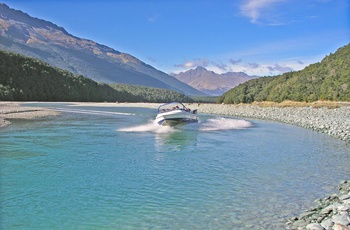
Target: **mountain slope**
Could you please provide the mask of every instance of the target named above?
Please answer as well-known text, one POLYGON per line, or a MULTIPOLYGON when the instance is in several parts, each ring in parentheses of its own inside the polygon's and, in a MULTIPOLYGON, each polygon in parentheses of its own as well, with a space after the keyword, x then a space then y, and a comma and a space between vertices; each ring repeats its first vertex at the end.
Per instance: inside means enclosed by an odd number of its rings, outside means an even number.
POLYGON ((4 4, 0 3, 0 49, 18 53, 45 61, 51 65, 70 71, 76 74, 81 74, 99 82, 110 83, 121 83, 148 86, 171 89, 193 96, 199 96, 204 94, 183 83, 128 54, 120 52, 106 46, 97 43, 93 41, 79 38, 72 35, 62 28, 50 22, 32 17, 18 10, 13 10, 4 4))
POLYGON ((221 95, 225 92, 234 87, 242 83, 251 79, 256 78, 255 76, 250 76, 242 72, 228 72, 224 74, 218 74, 212 71, 209 71, 203 67, 197 67, 196 69, 192 69, 185 72, 182 72, 176 75, 175 74, 175 78, 191 86, 196 89, 208 94, 213 95, 221 95))
POLYGON ((345 101, 350 101, 350 44, 338 49, 335 53, 325 57, 321 62, 310 65, 301 71, 285 73, 281 75, 273 77, 265 77, 248 81, 232 89, 221 96, 218 101, 220 103, 249 103, 255 101, 269 101, 280 102, 285 100, 302 101, 310 102, 320 100, 345 101))
POLYGON ((139 86, 115 84, 110 85, 98 83, 81 75, 75 75, 68 71, 53 67, 41 61, 18 54, 2 51, 0 49, 0 100, 31 101, 95 101, 100 102, 104 101, 117 102, 168 102, 172 101, 189 102, 193 101, 191 98, 172 90, 139 86))
POLYGON ((26 57, 18 54, 6 52, 0 50, 0 100, 31 101, 130 101, 137 101, 136 97, 127 92, 117 91, 105 84, 99 84, 90 79, 84 77, 80 75, 74 75, 67 71, 52 67, 45 63, 36 59, 26 57))

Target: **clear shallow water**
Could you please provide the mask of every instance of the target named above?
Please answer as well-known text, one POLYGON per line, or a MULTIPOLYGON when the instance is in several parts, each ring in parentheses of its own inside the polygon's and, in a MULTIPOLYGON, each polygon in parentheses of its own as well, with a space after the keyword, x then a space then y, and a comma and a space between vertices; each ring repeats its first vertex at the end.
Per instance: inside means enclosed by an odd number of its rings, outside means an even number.
POLYGON ((59 108, 70 112, 58 117, 36 121, 15 121, 13 125, 0 130, 0 169, 1 175, 0 200, 1 214, 0 229, 49 229, 53 228, 112 229, 283 229, 286 219, 314 205, 313 201, 335 191, 340 180, 349 179, 350 171, 350 147, 344 143, 321 134, 293 126, 271 122, 204 115, 200 115, 200 123, 174 128, 154 126, 151 121, 157 110, 140 108, 84 107, 71 107, 61 104, 59 108))

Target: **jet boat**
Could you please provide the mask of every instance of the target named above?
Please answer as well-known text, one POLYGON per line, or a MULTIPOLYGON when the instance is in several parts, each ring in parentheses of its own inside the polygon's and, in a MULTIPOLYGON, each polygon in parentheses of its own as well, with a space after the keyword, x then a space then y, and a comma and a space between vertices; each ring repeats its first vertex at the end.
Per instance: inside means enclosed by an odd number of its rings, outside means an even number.
POLYGON ((191 123, 198 122, 197 111, 198 110, 192 110, 188 108, 185 107, 182 103, 178 102, 173 102, 169 103, 163 104, 158 107, 158 111, 157 115, 155 119, 155 122, 160 125, 166 125, 173 126, 181 124, 191 123))

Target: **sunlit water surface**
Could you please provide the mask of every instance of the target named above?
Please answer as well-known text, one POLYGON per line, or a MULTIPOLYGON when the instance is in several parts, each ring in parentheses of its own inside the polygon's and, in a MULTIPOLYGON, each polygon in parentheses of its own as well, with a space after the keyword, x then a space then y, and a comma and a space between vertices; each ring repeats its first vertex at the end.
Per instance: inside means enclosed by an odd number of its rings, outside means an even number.
POLYGON ((152 121, 156 113, 156 109, 105 107, 80 107, 55 104, 56 110, 65 111, 60 117, 42 119, 37 121, 13 121, 13 125, 0 130, 0 168, 1 176, 0 199, 1 214, 0 229, 99 229, 103 228, 112 229, 283 229, 287 219, 314 205, 314 200, 334 192, 339 182, 350 177, 350 147, 343 142, 321 134, 286 124, 238 118, 200 115, 200 123, 173 128, 154 125, 152 121))

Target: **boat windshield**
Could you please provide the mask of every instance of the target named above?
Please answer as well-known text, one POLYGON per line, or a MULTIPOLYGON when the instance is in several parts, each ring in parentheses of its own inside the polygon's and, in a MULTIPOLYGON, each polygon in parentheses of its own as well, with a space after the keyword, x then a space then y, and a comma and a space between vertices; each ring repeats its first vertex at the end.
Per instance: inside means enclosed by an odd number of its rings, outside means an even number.
POLYGON ((169 103, 163 104, 158 107, 158 113, 160 113, 176 110, 183 110, 187 111, 188 110, 182 103, 178 102, 173 102, 169 103))

